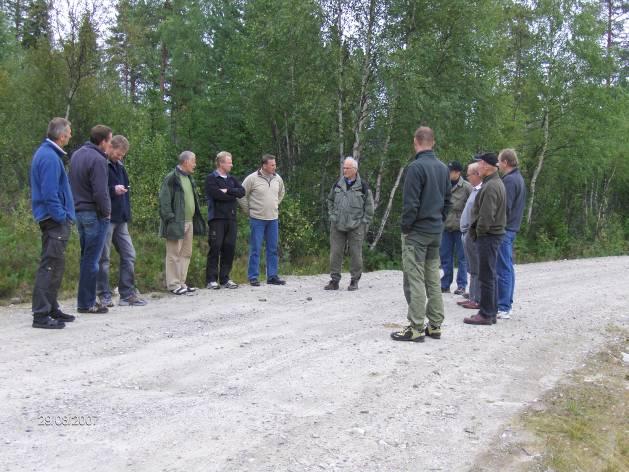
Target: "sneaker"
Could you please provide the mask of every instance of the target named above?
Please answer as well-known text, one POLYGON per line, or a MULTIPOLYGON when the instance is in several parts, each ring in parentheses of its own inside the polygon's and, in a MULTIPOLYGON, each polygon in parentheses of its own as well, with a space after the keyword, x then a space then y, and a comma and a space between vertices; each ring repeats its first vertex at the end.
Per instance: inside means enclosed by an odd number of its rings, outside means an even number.
POLYGON ((188 293, 193 293, 197 291, 197 289, 196 287, 192 287, 185 285, 183 287, 186 291, 188 293))
POLYGON ((220 285, 215 281, 211 282, 209 282, 206 287, 207 289, 211 289, 216 290, 220 289, 220 285))
POLYGON ((478 313, 470 317, 464 318, 464 323, 474 325, 491 325, 496 323, 495 317, 487 317, 478 313))
POLYGON ((498 311, 497 316, 498 319, 511 319, 511 311, 509 310, 507 311, 498 311))
POLYGON ((330 280, 327 285, 324 286, 324 290, 338 290, 339 288, 339 281, 335 280, 330 280))
POLYGON ((394 332, 390 335, 393 340, 400 341, 424 342, 425 336, 423 330, 419 331, 415 329, 409 325, 402 330, 398 332, 394 332))
POLYGON ((32 326, 33 328, 52 329, 62 329, 65 327, 65 323, 60 320, 54 319, 50 316, 45 316, 43 317, 39 316, 33 318, 32 326))
POLYGON ((463 295, 465 292, 465 288, 459 287, 453 292, 456 295, 463 295))
POLYGON ((57 309, 57 310, 49 315, 51 318, 65 323, 69 322, 73 322, 75 320, 75 316, 67 314, 63 312, 59 309, 57 309))
POLYGON ((467 292, 462 294, 463 298, 468 299, 470 299, 470 294, 467 292))
POLYGON ((237 284, 233 281, 231 279, 229 280, 223 284, 222 285, 223 288, 230 289, 234 289, 238 288, 238 284, 237 284))
POLYGON ((251 286, 258 287, 261 285, 258 279, 254 278, 255 279, 250 279, 249 282, 251 286))
POLYGON ((267 284, 276 285, 285 285, 286 283, 286 281, 279 278, 279 276, 274 276, 268 279, 267 280, 267 284))
POLYGON ((358 280, 352 279, 351 279, 350 284, 348 287, 348 291, 354 291, 358 290, 358 280))
POLYGON ((114 303, 111 297, 99 297, 99 304, 105 307, 114 307, 114 303))
POLYGON ((171 293, 175 295, 182 295, 187 293, 187 288, 185 287, 178 287, 178 288, 170 290, 171 293))
POLYGON ((120 299, 119 304, 119 306, 143 306, 147 305, 147 301, 139 297, 135 294, 134 294, 129 297, 125 299, 120 299))
POLYGON ((440 339, 441 337, 441 331, 440 327, 433 327, 432 325, 428 325, 425 329, 425 335, 430 337, 434 339, 440 339))
POLYGON ((77 312, 80 313, 103 314, 109 311, 107 307, 102 305, 98 303, 96 303, 96 304, 89 308, 77 308, 77 312))

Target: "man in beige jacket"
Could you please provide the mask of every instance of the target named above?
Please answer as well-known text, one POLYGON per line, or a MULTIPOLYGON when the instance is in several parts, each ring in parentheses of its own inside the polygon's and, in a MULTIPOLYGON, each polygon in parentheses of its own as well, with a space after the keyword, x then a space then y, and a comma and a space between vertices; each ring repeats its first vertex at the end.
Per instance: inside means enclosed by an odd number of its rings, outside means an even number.
POLYGON ((285 281, 278 277, 278 267, 279 213, 278 208, 285 194, 285 187, 282 179, 276 172, 276 163, 275 156, 266 153, 261 160, 261 168, 245 178, 243 185, 246 193, 244 197, 239 199, 239 204, 249 217, 250 227, 248 277, 249 283, 253 286, 259 286, 259 263, 263 239, 266 245, 266 264, 267 284, 278 285, 285 285, 285 281))

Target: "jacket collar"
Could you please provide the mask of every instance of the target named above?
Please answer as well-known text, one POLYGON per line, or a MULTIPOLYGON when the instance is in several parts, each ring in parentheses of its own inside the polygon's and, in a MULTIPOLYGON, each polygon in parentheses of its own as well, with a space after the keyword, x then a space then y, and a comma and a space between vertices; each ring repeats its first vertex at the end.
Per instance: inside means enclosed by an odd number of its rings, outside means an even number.
POLYGON ((50 147, 60 156, 65 156, 67 155, 66 151, 65 151, 53 141, 47 137, 44 141, 45 145, 46 144, 50 147))
POLYGON ((436 157, 434 151, 435 150, 426 150, 418 152, 415 156, 415 159, 418 159, 422 157, 436 157))
POLYGON ((98 152, 103 158, 108 159, 106 153, 104 152, 97 146, 93 143, 89 141, 84 144, 84 147, 88 147, 98 152))
POLYGON ((488 176, 484 177, 482 182, 484 185, 484 183, 497 178, 500 179, 499 171, 498 173, 497 171, 492 174, 488 176))

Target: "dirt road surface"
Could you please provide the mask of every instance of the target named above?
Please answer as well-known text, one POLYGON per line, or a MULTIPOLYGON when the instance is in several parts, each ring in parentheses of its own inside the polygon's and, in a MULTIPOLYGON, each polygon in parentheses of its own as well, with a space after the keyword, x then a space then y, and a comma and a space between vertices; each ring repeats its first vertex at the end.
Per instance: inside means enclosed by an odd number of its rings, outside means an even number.
MULTIPOLYGON (((392 342, 388 334, 406 321, 400 271, 365 273, 358 292, 323 292, 327 276, 289 277, 286 287, 266 286, 214 291, 202 290, 195 296, 152 298, 148 307, 114 307, 108 315, 83 315, 63 331, 32 330, 29 305, 0 308, 0 471, 446 471, 464 471, 476 468, 475 459, 498 443, 503 425, 607 341, 610 325, 629 326, 629 256, 519 265, 514 318, 491 327, 466 326, 461 321, 470 312, 456 306, 457 296, 445 294, 446 319, 441 340, 427 339, 424 344, 392 342)), ((64 306, 74 312, 70 300, 64 306)))

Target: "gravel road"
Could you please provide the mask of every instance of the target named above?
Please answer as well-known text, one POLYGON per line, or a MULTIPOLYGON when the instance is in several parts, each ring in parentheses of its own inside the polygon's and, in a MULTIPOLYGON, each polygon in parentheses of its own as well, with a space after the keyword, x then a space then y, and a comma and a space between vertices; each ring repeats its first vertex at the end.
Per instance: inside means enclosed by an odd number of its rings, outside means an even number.
POLYGON ((114 307, 108 315, 83 315, 62 331, 31 330, 29 305, 0 307, 0 471, 336 471, 466 471, 475 467, 475 459, 498 442, 503 425, 610 338, 609 325, 629 326, 629 256, 521 265, 517 269, 515 316, 492 327, 465 326, 461 320, 470 312, 456 306, 457 296, 444 294, 446 313, 442 340, 427 339, 424 344, 392 342, 388 333, 406 323, 400 271, 383 271, 364 274, 358 292, 323 292, 327 276, 287 277, 288 286, 242 287, 236 290, 201 291, 195 296, 152 298, 146 307, 114 307))

